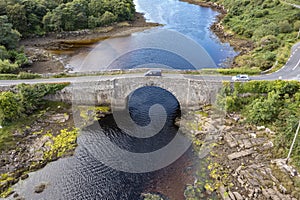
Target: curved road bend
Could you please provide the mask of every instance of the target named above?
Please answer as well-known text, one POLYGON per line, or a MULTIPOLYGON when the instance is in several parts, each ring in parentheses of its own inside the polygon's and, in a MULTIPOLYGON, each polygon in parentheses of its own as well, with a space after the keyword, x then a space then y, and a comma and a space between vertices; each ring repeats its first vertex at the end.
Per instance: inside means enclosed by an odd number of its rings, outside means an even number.
MULTIPOLYGON (((273 73, 255 76, 250 77, 251 80, 280 80, 278 79, 287 80, 296 80, 300 81, 300 42, 295 44, 292 48, 290 57, 287 62, 282 68, 277 71, 273 73)), ((201 77, 206 80, 211 80, 216 79, 216 76, 201 76, 187 75, 184 77, 188 78, 192 78, 201 79, 201 77)), ((217 79, 227 80, 231 80, 231 76, 222 76, 217 79)))
MULTIPOLYGON (((273 73, 269 74, 262 75, 250 77, 253 80, 276 80, 280 79, 287 80, 296 80, 300 81, 300 42, 292 46, 292 52, 290 57, 286 64, 279 70, 273 73)), ((134 74, 113 75, 91 76, 72 77, 64 78, 56 78, 42 79, 20 80, 0 80, 0 86, 7 86, 14 85, 22 83, 32 84, 39 83, 57 83, 68 82, 72 83, 81 82, 91 82, 101 80, 110 80, 116 78, 121 78, 140 77, 144 75, 141 73, 132 73, 134 74)), ((209 81, 212 80, 216 81, 231 80, 231 76, 219 76, 197 75, 191 75, 171 74, 167 73, 162 75, 165 77, 172 78, 185 78, 205 80, 209 81)))

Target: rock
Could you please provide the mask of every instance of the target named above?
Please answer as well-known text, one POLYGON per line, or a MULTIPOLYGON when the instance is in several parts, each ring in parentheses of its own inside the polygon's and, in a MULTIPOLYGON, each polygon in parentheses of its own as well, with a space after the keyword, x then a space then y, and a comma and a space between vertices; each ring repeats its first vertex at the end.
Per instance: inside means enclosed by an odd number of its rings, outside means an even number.
POLYGON ((258 131, 265 130, 266 129, 265 126, 258 126, 256 127, 258 131))
POLYGON ((233 153, 227 156, 229 160, 232 160, 247 156, 252 154, 255 152, 251 149, 247 149, 249 150, 246 150, 238 152, 233 153))
POLYGON ((35 185, 34 192, 37 193, 42 193, 46 188, 46 184, 44 183, 42 183, 40 184, 36 186, 35 185))
POLYGON ((13 196, 13 198, 15 198, 19 197, 19 194, 18 193, 14 193, 13 196))
POLYGON ((245 199, 241 196, 242 195, 237 192, 233 192, 234 196, 235 196, 236 200, 243 200, 245 199))
POLYGON ((28 178, 30 176, 28 174, 24 174, 20 177, 22 181, 23 180, 24 180, 28 178))
POLYGON ((222 184, 219 188, 219 193, 221 196, 223 200, 231 200, 231 197, 230 199, 229 195, 226 190, 224 186, 222 184))
POLYGON ((257 137, 256 133, 249 133, 249 136, 252 138, 256 138, 257 137))
POLYGON ((230 134, 225 134, 224 139, 226 141, 230 148, 233 148, 237 146, 238 144, 234 137, 230 134))
POLYGON ((293 177, 298 175, 298 174, 297 170, 287 164, 286 163, 286 159, 275 159, 277 160, 273 160, 270 162, 274 164, 275 163, 283 172, 287 172, 293 177))
POLYGON ((270 195, 266 189, 264 189, 263 188, 262 193, 267 199, 270 199, 271 196, 270 195))
POLYGON ((272 131, 268 128, 266 128, 265 131, 266 133, 274 135, 272 134, 274 134, 276 133, 272 131))
POLYGON ((53 122, 63 123, 67 121, 69 119, 69 115, 67 114, 57 113, 59 114, 56 114, 52 116, 51 115, 50 121, 53 122))
POLYGON ((236 200, 235 196, 234 195, 231 191, 228 191, 228 194, 231 200, 236 200))
POLYGON ((284 186, 280 185, 279 184, 279 188, 281 192, 281 193, 286 194, 287 190, 284 186))
POLYGON ((268 141, 268 142, 263 144, 263 150, 267 150, 273 148, 274 145, 272 141, 268 141))
POLYGON ((243 140, 242 141, 244 145, 244 148, 248 149, 252 147, 253 146, 250 141, 251 140, 245 139, 243 140))

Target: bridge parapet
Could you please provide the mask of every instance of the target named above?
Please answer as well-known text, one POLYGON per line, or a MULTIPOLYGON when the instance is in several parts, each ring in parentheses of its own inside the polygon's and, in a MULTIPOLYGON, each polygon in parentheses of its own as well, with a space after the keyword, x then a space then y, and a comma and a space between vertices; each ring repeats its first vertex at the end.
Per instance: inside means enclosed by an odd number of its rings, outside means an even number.
POLYGON ((123 108, 127 105, 127 97, 134 91, 139 88, 146 86, 156 86, 165 89, 173 94, 177 99, 181 107, 187 109, 200 107, 201 105, 213 103, 219 90, 222 86, 222 83, 217 81, 207 81, 182 78, 156 77, 132 77, 128 78, 115 78, 108 80, 101 80, 92 82, 86 81, 87 82, 74 83, 53 95, 49 95, 47 98, 51 100, 63 101, 80 105, 111 105, 112 103, 116 106, 123 108))

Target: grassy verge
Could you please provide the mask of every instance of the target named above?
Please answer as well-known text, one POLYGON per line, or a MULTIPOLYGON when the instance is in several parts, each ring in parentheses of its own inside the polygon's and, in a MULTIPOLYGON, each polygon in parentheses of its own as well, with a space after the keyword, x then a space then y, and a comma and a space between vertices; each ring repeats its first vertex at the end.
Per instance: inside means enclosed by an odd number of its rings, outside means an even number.
POLYGON ((191 71, 183 71, 182 73, 186 74, 197 75, 233 75, 242 74, 255 75, 259 75, 261 71, 260 70, 256 68, 252 69, 246 68, 232 68, 228 69, 206 69, 191 71))

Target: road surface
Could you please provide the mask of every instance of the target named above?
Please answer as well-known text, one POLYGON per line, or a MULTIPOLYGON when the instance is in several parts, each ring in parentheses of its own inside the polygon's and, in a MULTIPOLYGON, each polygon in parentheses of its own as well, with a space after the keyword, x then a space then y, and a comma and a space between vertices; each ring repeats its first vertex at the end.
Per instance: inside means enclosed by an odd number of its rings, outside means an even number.
MULTIPOLYGON (((286 64, 279 70, 273 73, 262 75, 249 77, 253 80, 280 80, 278 79, 287 80, 296 80, 300 81, 300 42, 293 46, 290 57, 286 64)), ((142 73, 131 73, 133 74, 111 75, 89 76, 72 77, 64 78, 35 79, 29 80, 0 80, 0 86, 7 86, 16 85, 22 83, 32 84, 39 83, 58 83, 67 82, 74 83, 91 81, 107 80, 115 78, 121 78, 140 77, 145 75, 142 73)), ((211 75, 213 76, 205 75, 189 75, 166 73, 162 76, 172 78, 183 78, 198 79, 210 81, 210 80, 219 81, 230 81, 232 76, 211 75)))

